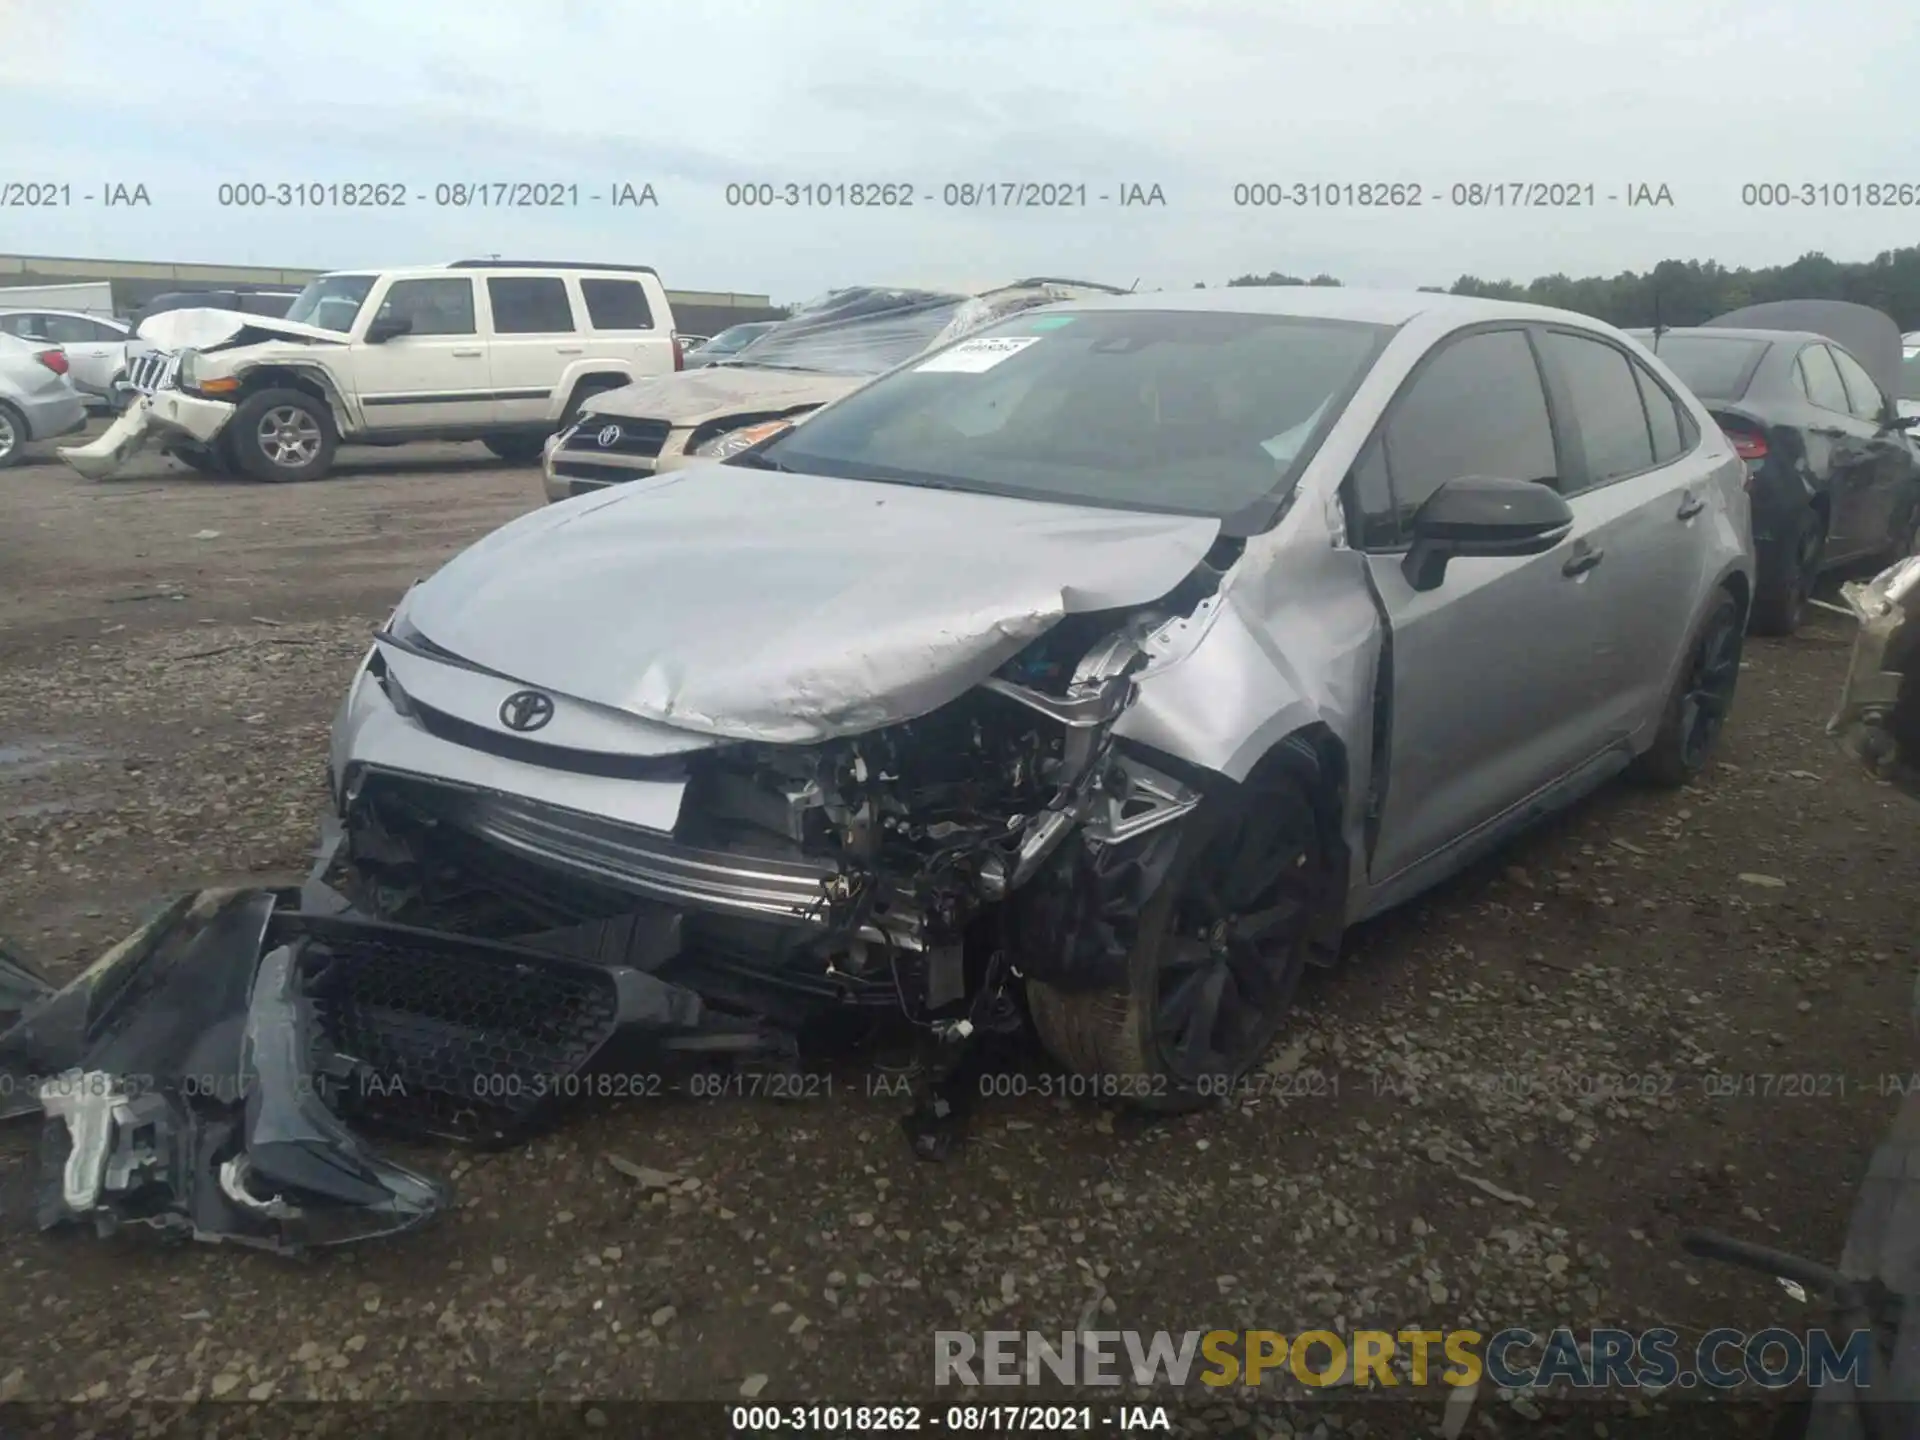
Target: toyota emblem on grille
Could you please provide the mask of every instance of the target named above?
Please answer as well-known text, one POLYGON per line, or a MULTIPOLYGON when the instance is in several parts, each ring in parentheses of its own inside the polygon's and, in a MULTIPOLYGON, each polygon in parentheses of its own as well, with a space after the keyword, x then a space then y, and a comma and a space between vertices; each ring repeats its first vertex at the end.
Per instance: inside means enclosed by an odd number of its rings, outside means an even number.
POLYGON ((610 447, 618 441, 621 435, 621 428, 616 424, 608 424, 599 430, 596 437, 598 445, 603 448, 610 447))
POLYGON ((551 697, 535 690, 522 690, 510 695, 502 702, 499 712, 501 723, 510 730, 524 733, 540 729, 552 719, 555 707, 551 697))

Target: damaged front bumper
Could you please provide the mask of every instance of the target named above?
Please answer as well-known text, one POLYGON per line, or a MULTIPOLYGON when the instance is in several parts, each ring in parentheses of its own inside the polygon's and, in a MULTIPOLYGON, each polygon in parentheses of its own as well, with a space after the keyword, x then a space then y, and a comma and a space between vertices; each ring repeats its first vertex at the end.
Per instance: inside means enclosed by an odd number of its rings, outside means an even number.
MULTIPOLYGON (((382 636, 336 719, 332 765, 342 841, 335 879, 367 912, 406 923, 543 945, 554 934, 592 935, 601 956, 606 926, 623 922, 646 948, 617 957, 758 1019, 793 1030, 828 1008, 869 1005, 927 1023, 977 1027, 1010 971, 1089 988, 1121 981, 1125 955, 1072 949, 1061 920, 1114 901, 1106 883, 1199 803, 1199 790, 1113 741, 1111 724, 1128 702, 1139 649, 1126 637, 1079 655, 1067 684, 1045 691, 1000 675, 942 712, 859 738, 813 746, 708 743, 677 753, 617 756, 540 746, 485 732, 429 699, 488 713, 502 700, 442 688, 417 651, 397 650, 382 636)), ((462 685, 514 685, 464 672, 462 685)))
POLYGON ((629 968, 302 909, 287 892, 209 891, 179 899, 58 991, 11 964, 7 999, 21 1014, 0 1037, 0 1115, 43 1114, 41 1227, 88 1222, 104 1233, 132 1224, 206 1241, 230 1241, 287 1253, 391 1234, 424 1222, 449 1199, 441 1184, 372 1153, 358 1130, 495 1147, 522 1139, 568 1097, 594 1094, 593 1074, 669 1064, 677 1051, 743 1053, 764 1048, 754 1029, 711 1020, 700 997, 629 968))
POLYGON ((152 441, 211 445, 230 421, 236 407, 228 402, 193 396, 175 389, 164 389, 136 397, 98 438, 83 446, 58 447, 56 453, 70 466, 88 479, 107 479, 118 472, 152 441))

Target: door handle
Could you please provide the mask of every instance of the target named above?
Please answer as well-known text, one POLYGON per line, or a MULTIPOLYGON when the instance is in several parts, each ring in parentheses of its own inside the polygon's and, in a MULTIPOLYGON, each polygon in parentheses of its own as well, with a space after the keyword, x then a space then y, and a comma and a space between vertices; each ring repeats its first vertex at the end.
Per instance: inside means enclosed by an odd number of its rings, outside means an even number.
POLYGON ((1681 520, 1688 520, 1701 513, 1706 507, 1706 502, 1690 492, 1686 492, 1683 496, 1681 504, 1677 512, 1677 518, 1681 520))
POLYGON ((455 358, 480 358, 484 352, 480 349, 455 349, 450 352, 455 358))
POLYGON ((1588 548, 1583 545, 1576 547, 1575 553, 1563 564, 1562 574, 1570 578, 1582 575, 1596 568, 1604 559, 1604 550, 1597 548, 1588 548))
POLYGON ((563 355, 575 355, 583 353, 583 347, 575 346, 573 347, 556 347, 556 353, 563 355))

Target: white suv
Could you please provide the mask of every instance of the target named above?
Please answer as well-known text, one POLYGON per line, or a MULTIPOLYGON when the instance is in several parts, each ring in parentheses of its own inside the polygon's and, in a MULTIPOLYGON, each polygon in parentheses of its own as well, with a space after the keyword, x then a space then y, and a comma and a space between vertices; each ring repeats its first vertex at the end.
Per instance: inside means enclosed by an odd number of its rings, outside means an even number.
POLYGON ((547 437, 574 419, 587 396, 681 368, 683 356, 666 293, 652 267, 486 260, 387 271, 331 273, 309 283, 282 320, 223 310, 183 309, 156 316, 141 328, 157 352, 131 361, 127 380, 141 396, 98 441, 58 452, 80 473, 101 479, 118 469, 151 438, 195 468, 274 481, 312 480, 326 473, 340 443, 397 444, 417 440, 482 440, 503 460, 534 461, 547 437))

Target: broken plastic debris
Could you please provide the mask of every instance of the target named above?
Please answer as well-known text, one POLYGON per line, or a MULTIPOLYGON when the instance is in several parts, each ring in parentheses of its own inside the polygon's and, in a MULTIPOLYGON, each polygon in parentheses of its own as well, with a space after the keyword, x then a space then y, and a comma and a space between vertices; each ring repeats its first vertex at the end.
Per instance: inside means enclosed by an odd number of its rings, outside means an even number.
POLYGON ((1502 1188, 1485 1179, 1460 1172, 1456 1172, 1459 1179, 1493 1198, 1509 1203, 1517 1204, 1527 1209, 1535 1209, 1535 1202, 1530 1198, 1502 1188))

